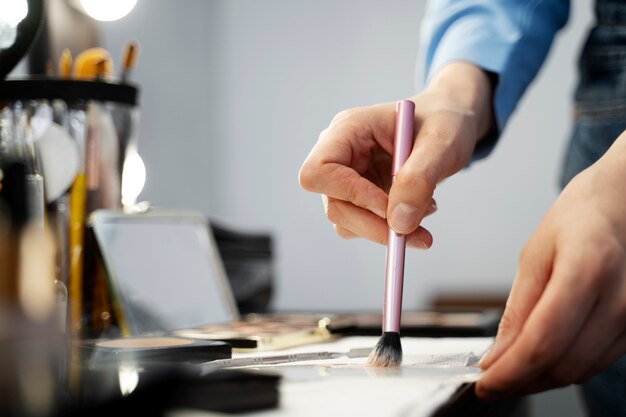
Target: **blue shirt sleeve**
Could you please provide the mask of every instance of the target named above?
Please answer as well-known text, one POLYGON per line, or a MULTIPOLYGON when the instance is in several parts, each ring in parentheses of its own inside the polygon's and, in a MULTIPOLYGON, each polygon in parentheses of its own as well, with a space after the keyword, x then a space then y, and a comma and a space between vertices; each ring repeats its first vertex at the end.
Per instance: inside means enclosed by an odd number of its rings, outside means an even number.
POLYGON ((443 66, 452 61, 462 61, 474 64, 497 75, 498 79, 494 92, 494 107, 497 131, 479 142, 474 155, 475 159, 488 155, 507 121, 527 87, 535 77, 549 50, 555 35, 566 23, 569 15, 569 0, 430 0, 421 26, 420 49, 426 83, 443 66))

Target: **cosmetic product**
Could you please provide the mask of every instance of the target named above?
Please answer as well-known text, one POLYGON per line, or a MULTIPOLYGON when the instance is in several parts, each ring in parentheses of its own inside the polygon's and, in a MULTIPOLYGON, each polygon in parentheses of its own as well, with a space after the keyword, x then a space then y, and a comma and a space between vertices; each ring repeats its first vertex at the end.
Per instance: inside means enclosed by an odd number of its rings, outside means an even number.
POLYGON ((127 83, 129 75, 131 71, 135 66, 137 60, 138 50, 138 43, 135 41, 129 41, 125 46, 123 53, 120 80, 121 83, 127 83))
POLYGON ((69 49, 65 48, 62 53, 61 58, 60 56, 58 67, 59 77, 64 79, 68 79, 71 75, 72 63, 72 57, 71 53, 69 49))
POLYGON ((202 363, 219 359, 231 358, 231 346, 224 342, 200 340, 169 336, 141 336, 139 337, 131 337, 111 339, 94 339, 76 342, 80 350, 83 361, 91 366, 110 363, 129 362, 140 365, 147 362, 187 362, 202 363))
MULTIPOLYGON (((498 325, 503 311, 499 308, 482 308, 478 309, 464 309, 409 311, 403 311, 400 332, 403 336, 420 337, 491 337, 496 335, 498 325)), ((373 336, 380 335, 381 330, 382 314, 378 312, 362 312, 344 313, 338 314, 331 318, 328 328, 331 333, 340 336, 373 336)))
POLYGON ((116 322, 126 335, 169 333, 184 337, 208 340, 221 340, 230 343, 236 350, 273 350, 330 340, 332 336, 326 328, 330 318, 315 314, 268 314, 242 315, 235 302, 218 248, 204 215, 194 212, 153 210, 143 213, 126 213, 121 210, 97 210, 90 217, 89 225, 96 239, 105 267, 116 322))
MULTIPOLYGON (((382 336, 371 355, 368 363, 373 366, 400 366, 402 359, 402 350, 400 338, 400 325, 402 305, 403 280, 404 274, 405 236, 397 233, 389 226, 386 261, 385 284, 383 314, 382 336)), ((392 182, 394 181, 397 173, 408 158, 413 147, 414 113, 415 106, 412 101, 404 100, 397 103, 396 108, 396 113, 392 171, 392 182)))
POLYGON ((354 358, 361 358, 368 357, 372 350, 371 348, 353 348, 346 352, 329 352, 325 351, 319 352, 312 352, 277 355, 267 356, 245 357, 215 360, 202 366, 205 372, 210 371, 216 368, 228 368, 252 366, 273 365, 297 362, 324 360, 332 359, 341 357, 354 358))
POLYGON ((72 76, 74 79, 81 80, 93 80, 99 77, 106 80, 111 76, 113 64, 110 54, 106 49, 99 47, 94 47, 83 51, 75 58, 72 76))
POLYGON ((115 415, 160 415, 179 414, 181 409, 189 410, 217 412, 222 413, 240 413, 274 408, 278 405, 280 393, 278 388, 282 377, 274 373, 254 372, 236 369, 216 369, 203 375, 199 372, 201 368, 193 364, 152 362, 137 366, 126 364, 113 364, 83 368, 81 388, 73 393, 66 415, 71 416, 86 415, 100 417, 115 415))

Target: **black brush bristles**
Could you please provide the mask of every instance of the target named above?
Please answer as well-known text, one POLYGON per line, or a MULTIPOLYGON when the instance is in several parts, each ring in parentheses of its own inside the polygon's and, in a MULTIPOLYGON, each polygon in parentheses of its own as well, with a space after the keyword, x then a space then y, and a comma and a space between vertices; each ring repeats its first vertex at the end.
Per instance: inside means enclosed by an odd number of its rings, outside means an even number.
POLYGON ((378 342, 374 349, 370 354, 368 358, 368 365, 376 367, 395 367, 400 366, 402 359, 402 349, 400 337, 400 334, 396 332, 384 332, 378 342))

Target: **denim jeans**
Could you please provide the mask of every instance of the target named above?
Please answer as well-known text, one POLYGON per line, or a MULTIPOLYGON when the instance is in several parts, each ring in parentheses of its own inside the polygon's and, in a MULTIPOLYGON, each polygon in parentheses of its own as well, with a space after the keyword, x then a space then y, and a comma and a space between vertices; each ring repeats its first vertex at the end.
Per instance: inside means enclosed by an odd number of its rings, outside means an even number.
MULTIPOLYGON (((592 28, 579 60, 579 83, 575 95, 574 118, 573 130, 568 149, 563 162, 561 181, 563 187, 577 174, 597 161, 626 128, 626 1, 610 0, 597 0, 596 5, 596 25, 592 28)), ((584 383, 582 387, 583 396, 590 416, 626 416, 626 355, 609 369, 584 383)))

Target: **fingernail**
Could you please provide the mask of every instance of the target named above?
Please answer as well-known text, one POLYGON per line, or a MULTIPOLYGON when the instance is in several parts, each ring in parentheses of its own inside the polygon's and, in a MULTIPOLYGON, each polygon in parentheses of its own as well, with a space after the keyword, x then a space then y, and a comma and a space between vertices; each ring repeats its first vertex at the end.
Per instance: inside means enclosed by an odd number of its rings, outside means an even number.
POLYGON ((423 240, 419 239, 414 239, 412 240, 407 240, 407 245, 414 248, 419 249, 428 249, 428 245, 423 240))
POLYGON ((490 358, 494 351, 495 345, 495 341, 487 350, 483 355, 479 362, 478 363, 478 367, 481 368, 483 367, 486 362, 487 364, 488 359, 490 358))
POLYGON ((432 214, 437 211, 437 204, 433 201, 432 201, 427 210, 425 214, 425 215, 429 215, 432 214))
POLYGON ((499 397, 498 393, 486 389, 479 384, 476 389, 476 394, 481 400, 482 401, 488 403, 492 402, 499 398, 499 397))
POLYGON ((418 209, 405 203, 398 203, 394 208, 391 213, 390 222, 391 227, 398 233, 406 233, 411 232, 414 227, 415 218, 418 213, 418 209))
POLYGON ((371 207, 367 207, 368 210, 380 217, 384 219, 386 218, 386 212, 383 210, 376 207, 375 207, 369 206, 371 207))

